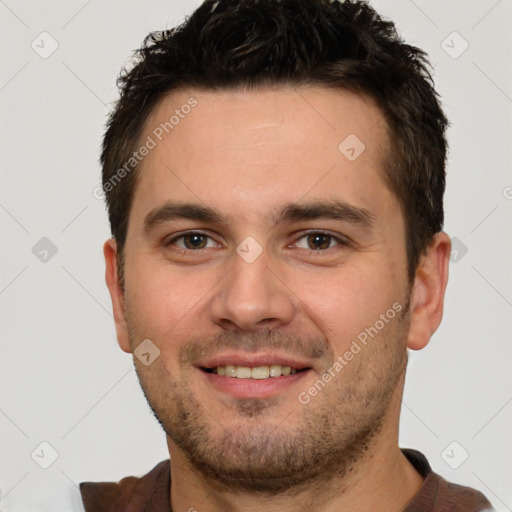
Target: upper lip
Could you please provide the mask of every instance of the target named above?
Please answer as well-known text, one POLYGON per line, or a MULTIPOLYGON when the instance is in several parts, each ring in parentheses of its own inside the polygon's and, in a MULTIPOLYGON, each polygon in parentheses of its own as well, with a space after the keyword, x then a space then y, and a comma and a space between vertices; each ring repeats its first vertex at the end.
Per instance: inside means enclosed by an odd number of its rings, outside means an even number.
POLYGON ((208 368, 214 368, 218 366, 224 366, 229 365, 250 367, 269 366, 274 364, 297 369, 311 368, 312 366, 306 361, 302 361, 294 357, 282 354, 272 353, 229 353, 219 354, 211 358, 200 361, 196 364, 197 367, 208 368))

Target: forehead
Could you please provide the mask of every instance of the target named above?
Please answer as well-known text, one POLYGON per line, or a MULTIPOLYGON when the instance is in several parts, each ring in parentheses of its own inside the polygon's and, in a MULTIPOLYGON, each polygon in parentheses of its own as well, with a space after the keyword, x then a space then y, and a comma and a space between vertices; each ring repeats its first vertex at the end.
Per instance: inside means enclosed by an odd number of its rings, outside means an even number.
POLYGON ((338 149, 338 144, 345 136, 360 134, 371 153, 379 146, 386 146, 387 138, 386 128, 387 124, 377 104, 371 97, 344 90, 314 86, 281 86, 272 88, 211 90, 185 89, 174 91, 164 96, 153 110, 145 123, 143 135, 151 134, 160 142, 168 135, 173 134, 176 142, 198 145, 206 143, 211 147, 234 149, 239 144, 270 142, 272 137, 276 143, 287 143, 296 147, 299 143, 307 150, 313 141, 318 150, 338 149), (325 143, 318 146, 319 138, 325 143))
POLYGON ((145 203, 146 210, 175 197, 206 203, 210 206, 241 212, 246 216, 260 214, 262 208, 277 208, 279 203, 321 198, 342 199, 364 207, 371 203, 378 204, 387 192, 383 175, 383 159, 388 147, 387 125, 380 110, 371 98, 344 91, 314 87, 283 87, 273 89, 204 91, 196 88, 174 91, 162 99, 146 121, 140 143, 151 141, 152 148, 141 163, 135 198, 145 203))

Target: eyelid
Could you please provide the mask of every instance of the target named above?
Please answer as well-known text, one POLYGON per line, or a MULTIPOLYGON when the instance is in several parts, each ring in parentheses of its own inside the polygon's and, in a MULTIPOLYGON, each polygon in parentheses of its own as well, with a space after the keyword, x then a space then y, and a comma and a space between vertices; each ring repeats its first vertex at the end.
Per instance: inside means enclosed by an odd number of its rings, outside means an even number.
POLYGON ((319 253, 326 252, 336 247, 349 245, 351 241, 348 237, 340 234, 339 233, 335 234, 331 232, 319 229, 311 229, 299 233, 292 245, 294 245, 301 239, 307 236, 314 234, 320 234, 328 236, 338 242, 335 246, 327 249, 321 250, 304 249, 299 247, 298 249, 308 251, 306 252, 319 253))
MULTIPOLYGON (((328 231, 317 229, 309 229, 295 234, 295 238, 293 243, 287 246, 294 245, 303 238, 313 234, 322 234, 330 237, 339 243, 333 247, 326 249, 320 250, 306 249, 299 247, 296 249, 307 251, 305 252, 320 253, 325 252, 340 246, 346 246, 350 244, 350 239, 347 237, 338 233, 334 234, 328 231)), ((202 235, 217 243, 218 243, 208 232, 200 230, 189 230, 176 234, 174 234, 170 240, 164 242, 165 247, 173 244, 178 240, 186 236, 195 234, 202 235)), ((191 252, 199 252, 205 249, 200 249, 196 250, 178 247, 178 249, 191 252)))
MULTIPOLYGON (((200 230, 187 230, 180 233, 176 233, 171 236, 173 237, 166 241, 164 239, 164 246, 168 246, 175 243, 176 241, 189 235, 197 234, 198 235, 202 235, 217 243, 218 243, 211 235, 204 231, 200 230)), ((178 246, 178 250, 179 249, 192 252, 196 252, 195 250, 189 249, 184 249, 178 246)), ((198 250, 199 251, 202 249, 198 250)))

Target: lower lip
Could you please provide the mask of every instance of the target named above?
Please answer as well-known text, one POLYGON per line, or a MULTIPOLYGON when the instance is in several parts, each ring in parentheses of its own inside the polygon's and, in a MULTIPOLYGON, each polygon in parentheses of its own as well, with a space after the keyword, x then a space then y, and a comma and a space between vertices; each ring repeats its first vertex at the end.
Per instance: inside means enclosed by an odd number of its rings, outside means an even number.
POLYGON ((275 377, 271 377, 264 379, 248 379, 220 376, 220 375, 199 370, 205 377, 210 385, 222 392, 227 393, 236 398, 266 398, 282 392, 291 386, 305 378, 312 371, 308 369, 291 375, 275 377))

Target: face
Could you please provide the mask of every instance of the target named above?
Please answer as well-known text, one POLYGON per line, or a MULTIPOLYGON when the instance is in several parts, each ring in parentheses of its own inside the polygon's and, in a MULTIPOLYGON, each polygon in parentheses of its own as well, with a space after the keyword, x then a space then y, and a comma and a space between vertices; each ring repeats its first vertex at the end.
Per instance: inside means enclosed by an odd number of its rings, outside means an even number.
POLYGON ((166 96, 148 119, 141 142, 154 141, 142 163, 130 213, 125 250, 125 289, 117 308, 119 344, 131 352, 145 339, 151 365, 133 357, 145 395, 168 436, 172 459, 179 454, 194 469, 217 485, 255 491, 280 492, 327 474, 343 474, 351 469, 375 441, 397 428, 410 322, 404 220, 397 199, 385 185, 382 168, 388 141, 384 118, 370 99, 335 90, 284 87, 273 90, 208 92, 188 89, 166 96))

